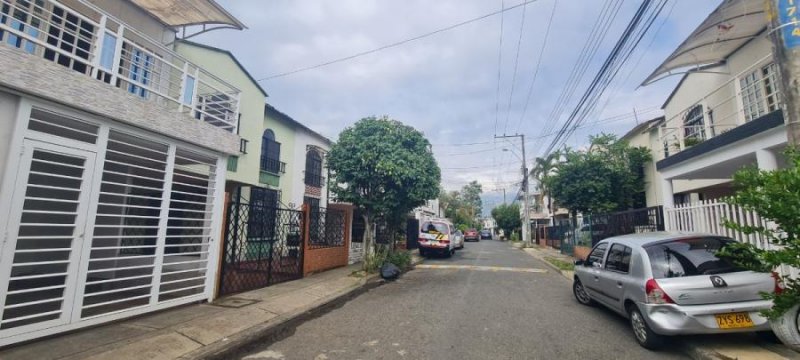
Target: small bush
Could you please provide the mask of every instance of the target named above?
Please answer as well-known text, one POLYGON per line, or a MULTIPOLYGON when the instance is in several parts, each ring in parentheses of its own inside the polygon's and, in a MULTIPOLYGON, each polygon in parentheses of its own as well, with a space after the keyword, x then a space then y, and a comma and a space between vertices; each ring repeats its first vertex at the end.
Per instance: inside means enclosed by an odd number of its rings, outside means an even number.
POLYGON ((573 263, 558 259, 551 257, 545 257, 545 260, 554 265, 561 270, 574 270, 574 265, 573 263))
POLYGON ((380 268, 387 258, 387 250, 382 247, 378 247, 373 255, 366 255, 364 261, 364 270, 370 273, 376 273, 380 268))
POLYGON ((397 250, 387 255, 385 261, 393 264, 399 268, 404 271, 408 270, 411 266, 411 262, 412 258, 410 252, 405 250, 397 250))
POLYGON ((512 233, 510 239, 513 242, 517 242, 521 241, 520 238, 519 234, 515 231, 513 232, 512 233))

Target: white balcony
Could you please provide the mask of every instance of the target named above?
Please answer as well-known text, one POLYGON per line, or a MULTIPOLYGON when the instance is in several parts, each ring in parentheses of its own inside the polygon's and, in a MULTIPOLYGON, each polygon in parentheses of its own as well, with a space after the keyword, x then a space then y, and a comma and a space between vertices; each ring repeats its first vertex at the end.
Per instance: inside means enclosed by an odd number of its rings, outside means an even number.
POLYGON ((663 157, 667 158, 706 141, 719 136, 733 129, 764 117, 781 109, 783 105, 779 87, 779 76, 777 68, 771 61, 771 55, 766 55, 738 73, 731 74, 728 79, 704 94, 698 94, 691 105, 679 111, 670 111, 664 123, 659 129, 660 142, 663 147, 663 157))
MULTIPOLYGON (((79 5, 73 9, 56 0, 0 0, 0 44, 46 59, 110 85, 135 96, 134 101, 145 101, 158 103, 190 117, 233 133, 237 132, 240 90, 186 60, 168 48, 84 0, 72 0, 79 5)), ((87 96, 102 96, 102 94, 87 94, 87 96)))

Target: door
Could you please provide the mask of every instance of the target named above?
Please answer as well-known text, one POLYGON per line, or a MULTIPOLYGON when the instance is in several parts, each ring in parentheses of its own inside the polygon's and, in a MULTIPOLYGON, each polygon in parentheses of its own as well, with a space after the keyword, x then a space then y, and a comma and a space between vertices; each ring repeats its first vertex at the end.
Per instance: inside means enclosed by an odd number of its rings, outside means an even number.
POLYGON ((608 243, 601 243, 596 246, 587 257, 585 265, 588 267, 586 279, 581 279, 584 286, 594 299, 602 301, 604 300, 601 285, 600 278, 602 271, 603 262, 605 258, 606 251, 608 247, 608 243))
POLYGON ((621 313, 624 312, 623 298, 625 287, 631 283, 629 274, 632 248, 616 243, 609 248, 600 284, 603 291, 604 295, 612 307, 612 309, 621 313))
POLYGON ((81 250, 84 244, 85 223, 95 154, 88 151, 73 149, 31 140, 25 140, 10 210, 10 217, 0 263, 0 284, 5 284, 0 299, 0 337, 66 324, 71 317, 74 295, 76 288, 81 250))

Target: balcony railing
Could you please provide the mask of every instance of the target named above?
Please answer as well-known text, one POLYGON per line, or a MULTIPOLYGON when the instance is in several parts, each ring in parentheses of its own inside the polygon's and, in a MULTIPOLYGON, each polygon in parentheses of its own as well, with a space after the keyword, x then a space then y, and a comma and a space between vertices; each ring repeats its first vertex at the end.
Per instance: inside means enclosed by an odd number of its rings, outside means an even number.
POLYGON ((737 74, 732 74, 729 79, 709 92, 698 97, 692 105, 674 114, 665 114, 669 116, 659 130, 664 158, 673 155, 687 148, 726 132, 745 123, 756 119, 781 108, 783 103, 779 88, 779 80, 777 68, 771 62, 771 55, 767 55, 737 74))
POLYGON ((319 176, 312 173, 305 173, 304 179, 305 181, 304 183, 309 186, 321 188, 325 183, 325 177, 319 176))
POLYGON ((275 159, 263 158, 260 165, 262 171, 277 175, 282 174, 286 172, 286 163, 275 159))
POLYGON ((81 13, 55 0, 0 0, 0 43, 54 62, 128 92, 144 100, 163 104, 197 119, 235 133, 238 120, 240 90, 186 60, 171 50, 84 0, 76 0, 82 5, 81 13))

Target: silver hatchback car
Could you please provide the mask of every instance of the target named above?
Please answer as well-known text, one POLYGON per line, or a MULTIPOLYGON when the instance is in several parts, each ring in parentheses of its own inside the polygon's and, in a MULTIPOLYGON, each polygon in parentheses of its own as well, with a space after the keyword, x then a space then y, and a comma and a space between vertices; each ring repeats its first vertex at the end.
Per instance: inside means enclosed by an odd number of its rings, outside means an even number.
POLYGON ((666 335, 691 334, 703 334, 770 330, 768 321, 758 311, 772 307, 771 301, 762 299, 759 293, 780 291, 779 284, 773 274, 745 271, 716 256, 716 250, 735 240, 715 235, 658 232, 629 235, 604 239, 596 245, 586 259, 576 261, 573 292, 578 302, 585 305, 599 303, 628 318, 638 343, 645 348, 654 349, 662 345, 666 335))

